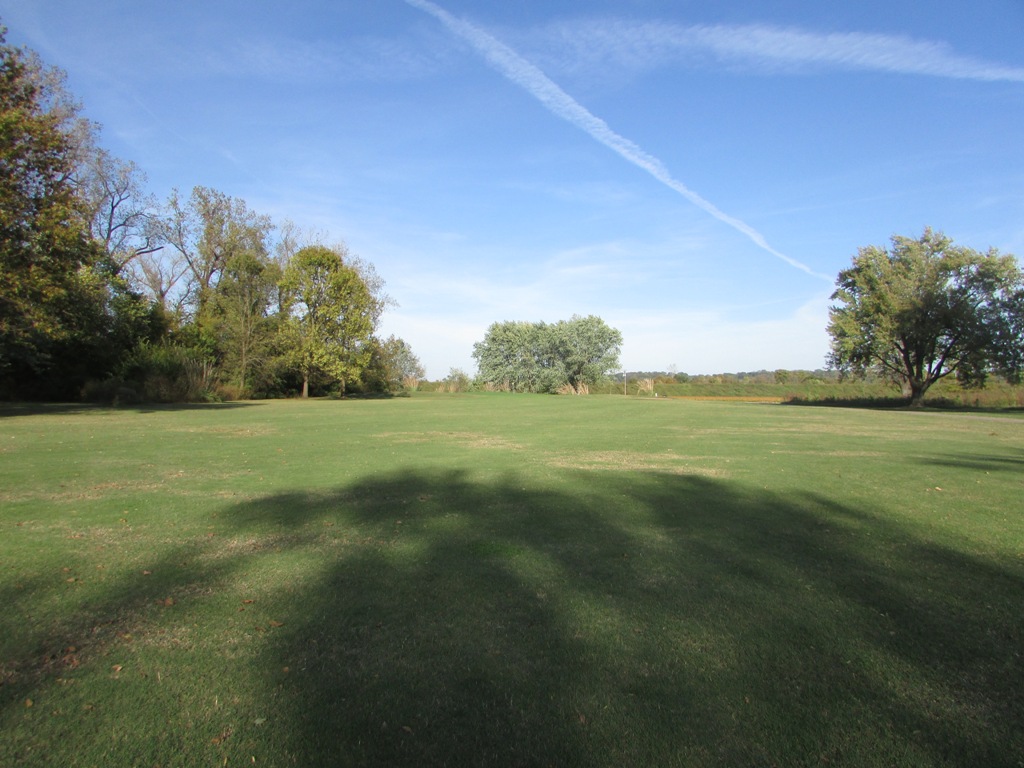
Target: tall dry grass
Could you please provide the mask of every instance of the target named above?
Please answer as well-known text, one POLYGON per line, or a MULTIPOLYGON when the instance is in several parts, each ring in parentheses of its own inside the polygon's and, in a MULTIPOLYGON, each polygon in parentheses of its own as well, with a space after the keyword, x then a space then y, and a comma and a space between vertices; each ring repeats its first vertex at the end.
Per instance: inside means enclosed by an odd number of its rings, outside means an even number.
POLYGON ((564 384, 555 391, 559 394, 568 395, 590 395, 590 387, 585 382, 581 382, 575 386, 568 383, 564 384))

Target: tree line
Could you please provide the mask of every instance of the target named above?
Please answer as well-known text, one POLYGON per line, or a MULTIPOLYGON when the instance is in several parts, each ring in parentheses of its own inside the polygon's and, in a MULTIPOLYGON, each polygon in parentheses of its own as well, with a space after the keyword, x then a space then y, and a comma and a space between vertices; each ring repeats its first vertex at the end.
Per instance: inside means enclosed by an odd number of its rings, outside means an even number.
MULTIPOLYGON (((992 248, 983 253, 955 243, 942 233, 926 228, 920 237, 892 236, 890 247, 870 246, 860 248, 850 267, 839 272, 827 329, 831 342, 827 363, 838 376, 881 379, 899 387, 911 407, 920 407, 930 387, 951 376, 964 388, 981 388, 993 376, 1018 385, 1024 372, 1024 273, 1015 257, 992 248)), ((621 335, 598 317, 577 317, 557 323, 502 322, 493 324, 472 352, 479 366, 479 382, 490 388, 532 392, 583 392, 617 367, 621 335)), ((791 372, 777 371, 770 375, 782 385, 791 378, 791 372)), ((652 389, 659 375, 639 379, 652 389)), ((680 383, 690 377, 673 373, 671 378, 680 383)))
POLYGON ((0 397, 73 398, 84 396, 172 400, 356 391, 388 392, 413 385, 425 372, 411 349, 402 339, 377 337, 382 312, 394 305, 373 265, 317 233, 305 233, 289 222, 278 224, 250 208, 244 200, 198 185, 187 196, 175 190, 162 204, 146 191, 146 175, 135 163, 114 157, 99 145, 99 127, 82 116, 80 105, 66 89, 64 72, 44 64, 34 52, 6 45, 5 30, 0 27, 0 397))

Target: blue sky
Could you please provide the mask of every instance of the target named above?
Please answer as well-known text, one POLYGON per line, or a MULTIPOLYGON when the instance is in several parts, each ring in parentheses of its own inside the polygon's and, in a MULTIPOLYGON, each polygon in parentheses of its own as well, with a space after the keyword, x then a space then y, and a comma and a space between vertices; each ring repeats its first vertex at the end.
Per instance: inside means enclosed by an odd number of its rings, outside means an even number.
POLYGON ((472 346, 495 320, 555 321, 597 313, 624 334, 622 361, 629 370, 678 370, 694 373, 823 367, 829 344, 825 330, 832 281, 859 248, 932 227, 971 247, 1024 255, 1024 6, 1020 0, 894 0, 856 3, 520 0, 512 4, 464 0, 300 0, 288 3, 0 0, 9 43, 27 45, 65 71, 88 116, 103 125, 103 146, 143 167, 155 196, 204 184, 245 200, 251 208, 341 241, 374 265, 399 305, 385 316, 381 332, 405 337, 435 379, 455 366, 473 372, 472 346))

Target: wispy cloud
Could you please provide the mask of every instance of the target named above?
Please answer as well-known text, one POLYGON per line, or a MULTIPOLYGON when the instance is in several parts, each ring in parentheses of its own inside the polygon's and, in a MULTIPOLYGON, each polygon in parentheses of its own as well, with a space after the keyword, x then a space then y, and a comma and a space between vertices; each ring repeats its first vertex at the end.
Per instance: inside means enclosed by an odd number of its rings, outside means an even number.
POLYGON ((1024 68, 1006 65, 958 54, 946 43, 901 36, 855 32, 819 33, 800 29, 765 25, 680 25, 608 19, 573 23, 563 23, 547 28, 542 36, 544 46, 561 66, 574 70, 598 66, 641 70, 679 63, 710 62, 751 69, 776 71, 859 70, 985 81, 1024 82, 1024 68))
POLYGON ((675 311, 648 313, 637 311, 618 312, 611 310, 604 315, 612 325, 620 330, 628 341, 628 351, 622 356, 626 367, 632 370, 648 361, 647 365, 664 370, 677 363, 683 371, 693 374, 706 374, 736 369, 735 357, 729 357, 737 347, 741 347, 744 370, 816 369, 824 366, 828 342, 827 332, 829 293, 825 292, 808 300, 790 312, 769 317, 745 317, 735 310, 675 311), (678 328, 700 328, 700 333, 680 334, 678 328), (701 361, 694 369, 692 361, 701 361))
POLYGON ((818 278, 832 282, 831 277, 815 272, 806 265, 773 248, 761 233, 741 220, 726 213, 673 177, 663 163, 630 140, 613 131, 605 122, 590 112, 549 78, 536 66, 522 57, 513 49, 470 22, 457 18, 428 0, 405 0, 408 4, 437 18, 454 34, 469 42, 491 65, 507 78, 523 88, 545 106, 550 112, 583 130, 593 138, 616 152, 622 157, 718 220, 746 236, 760 248, 791 266, 818 278))
POLYGON ((247 37, 212 53, 202 62, 202 66, 222 74, 286 82, 331 81, 397 81, 421 78, 439 67, 438 55, 428 56, 420 50, 399 40, 371 37, 359 37, 348 39, 342 44, 320 41, 247 37))

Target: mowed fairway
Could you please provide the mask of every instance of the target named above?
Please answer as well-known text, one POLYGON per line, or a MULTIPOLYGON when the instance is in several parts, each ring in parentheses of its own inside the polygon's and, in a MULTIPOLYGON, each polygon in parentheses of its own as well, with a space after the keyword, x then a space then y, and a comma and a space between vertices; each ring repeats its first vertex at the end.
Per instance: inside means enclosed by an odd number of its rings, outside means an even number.
POLYGON ((482 766, 1021 766, 1024 758, 1024 420, 1017 415, 923 413, 601 397, 422 395, 394 400, 282 402, 123 410, 4 407, 0 422, 0 766, 482 766))

